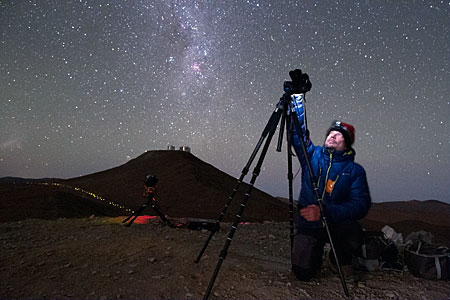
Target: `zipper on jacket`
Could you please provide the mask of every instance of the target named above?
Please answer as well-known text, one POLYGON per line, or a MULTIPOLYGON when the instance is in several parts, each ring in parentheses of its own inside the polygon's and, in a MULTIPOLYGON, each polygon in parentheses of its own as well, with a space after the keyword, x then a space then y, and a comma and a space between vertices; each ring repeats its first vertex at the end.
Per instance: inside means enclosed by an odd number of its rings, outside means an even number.
MULTIPOLYGON (((326 175, 325 179, 324 186, 322 194, 322 196, 321 200, 323 200, 325 195, 326 190, 326 186, 329 174, 330 168, 331 170, 332 162, 332 153, 330 153, 330 159, 329 164, 326 175)), ((322 228, 325 228, 326 226, 325 222, 322 217, 322 228)), ((320 181, 320 175, 319 177, 319 183, 320 181)))
POLYGON ((331 170, 332 162, 332 153, 330 153, 330 160, 329 165, 327 170, 325 179, 324 184, 323 192, 322 193, 322 198, 321 198, 323 201, 325 194, 326 190, 326 186, 329 174, 330 168, 331 170))
POLYGON ((320 179, 322 171, 322 168, 320 168, 319 171, 319 175, 317 181, 317 186, 319 189, 320 183, 320 179))

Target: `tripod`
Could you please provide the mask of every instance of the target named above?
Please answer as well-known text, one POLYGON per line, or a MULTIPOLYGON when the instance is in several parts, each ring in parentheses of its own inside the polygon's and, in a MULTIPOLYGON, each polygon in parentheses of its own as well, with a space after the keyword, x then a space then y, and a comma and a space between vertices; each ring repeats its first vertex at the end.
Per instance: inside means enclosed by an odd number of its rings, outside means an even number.
MULTIPOLYGON (((258 142, 247 163, 243 169, 242 173, 225 206, 222 210, 215 224, 219 224, 223 217, 244 178, 248 172, 252 163, 255 158, 265 139, 266 139, 261 154, 253 171, 253 175, 250 181, 248 190, 245 194, 240 206, 239 210, 235 217, 225 243, 219 255, 219 258, 215 269, 204 296, 204 300, 208 299, 222 264, 226 257, 234 235, 241 220, 245 208, 256 180, 260 172, 262 164, 273 136, 281 119, 280 129, 277 147, 277 151, 280 153, 283 136, 285 126, 287 131, 288 157, 289 204, 290 236, 291 253, 292 253, 294 234, 293 223, 294 223, 292 187, 293 176, 292 173, 292 156, 289 132, 292 117, 294 127, 299 135, 303 152, 304 153, 311 181, 320 210, 323 222, 325 226, 336 263, 341 282, 346 296, 349 296, 347 286, 340 266, 327 222, 317 184, 309 158, 307 154, 306 145, 301 126, 291 102, 292 89, 291 82, 285 82, 284 88, 285 92, 281 98, 264 129, 258 142)), ((195 262, 198 263, 205 250, 216 230, 212 230, 205 244, 195 262)), ((309 89, 302 91, 302 98, 309 89)), ((291 73, 291 77, 295 80, 291 73)))
POLYGON ((146 186, 145 189, 144 196, 147 197, 147 202, 145 203, 131 215, 122 221, 122 223, 127 223, 125 222, 129 221, 126 225, 127 227, 131 226, 138 216, 142 214, 142 213, 147 207, 150 203, 152 209, 156 212, 163 222, 171 227, 177 227, 173 224, 167 219, 159 206, 156 201, 157 194, 156 193, 156 188, 155 186, 151 187, 146 186))

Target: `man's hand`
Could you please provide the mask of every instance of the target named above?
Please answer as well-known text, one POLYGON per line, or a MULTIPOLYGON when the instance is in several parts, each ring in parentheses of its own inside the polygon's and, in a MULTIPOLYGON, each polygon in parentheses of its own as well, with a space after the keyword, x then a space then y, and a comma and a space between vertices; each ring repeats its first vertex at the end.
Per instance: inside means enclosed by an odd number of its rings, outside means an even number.
POLYGON ((292 104, 293 108, 295 111, 303 132, 304 135, 306 131, 306 127, 304 119, 304 112, 303 103, 304 97, 303 99, 303 94, 292 94, 291 97, 292 104))
POLYGON ((300 123, 303 123, 304 121, 304 114, 303 101, 304 99, 302 94, 293 94, 291 95, 291 99, 293 106, 293 107, 296 113, 300 123))
POLYGON ((319 221, 320 219, 320 209, 317 205, 311 204, 313 205, 308 205, 307 207, 300 209, 300 215, 310 222, 315 221, 319 221))

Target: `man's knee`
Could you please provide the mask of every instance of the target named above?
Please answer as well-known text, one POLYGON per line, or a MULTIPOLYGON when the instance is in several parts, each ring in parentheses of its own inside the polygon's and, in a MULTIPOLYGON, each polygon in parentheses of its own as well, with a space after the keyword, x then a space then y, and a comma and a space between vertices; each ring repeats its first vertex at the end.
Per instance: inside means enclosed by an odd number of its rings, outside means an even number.
POLYGON ((310 234, 297 233, 295 236, 293 251, 291 258, 292 266, 292 270, 296 277, 300 280, 304 281, 308 281, 320 270, 322 263, 322 258, 324 241, 320 237, 320 232, 310 232, 310 234))
POLYGON ((296 265, 292 265, 292 270, 297 279, 298 279, 302 281, 309 281, 314 277, 315 273, 316 273, 314 269, 305 269, 300 267, 296 265))

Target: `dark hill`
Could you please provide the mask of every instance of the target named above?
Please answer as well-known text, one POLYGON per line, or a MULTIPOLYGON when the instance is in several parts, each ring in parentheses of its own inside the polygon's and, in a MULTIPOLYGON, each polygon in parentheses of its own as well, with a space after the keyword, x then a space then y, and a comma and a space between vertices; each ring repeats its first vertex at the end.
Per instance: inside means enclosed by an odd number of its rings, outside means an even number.
MULTIPOLYGON (((414 199, 409 201, 400 201, 392 202, 372 203, 372 206, 368 214, 361 222, 364 228, 369 231, 380 231, 386 225, 392 227, 396 232, 401 233, 405 239, 409 233, 422 230, 428 231, 433 234, 435 242, 445 244, 450 247, 450 205, 446 203, 434 200, 420 201, 414 199)), ((282 198, 278 198, 283 202, 288 203, 288 199, 282 198)))
POLYGON ((33 179, 29 178, 11 177, 4 177, 0 178, 0 184, 18 184, 37 183, 44 183, 57 182, 62 181, 62 179, 54 178, 45 178, 33 179))
MULTIPOLYGON (((145 201, 143 196, 145 174, 155 174, 159 180, 157 187, 158 203, 164 212, 171 217, 218 218, 220 213, 238 180, 199 159, 190 153, 181 151, 149 151, 123 165, 115 168, 85 176, 64 181, 60 183, 80 188, 94 193, 102 197, 131 209, 135 209, 141 206, 145 201)), ((244 212, 243 220, 252 221, 263 221, 267 220, 282 221, 288 220, 288 209, 286 204, 271 196, 259 190, 254 188, 247 206, 244 212)), ((242 184, 226 214, 225 221, 233 220, 245 193, 248 189, 248 184, 242 184)), ((145 213, 152 213, 150 207, 145 213)))
POLYGON ((108 205, 103 201, 90 197, 83 193, 58 186, 51 185, 15 183, 6 184, 0 184, 0 222, 7 222, 23 220, 32 218, 41 219, 74 218, 79 218, 88 217, 92 215, 101 216, 119 216, 124 214, 122 209, 108 205))
MULTIPOLYGON (((121 166, 100 172, 68 180, 50 179, 53 184, 43 185, 42 179, 27 179, 7 177, 0 179, 0 216, 2 221, 15 221, 30 218, 38 218, 51 219, 61 217, 85 217, 93 214, 99 216, 107 215, 111 216, 128 215, 130 210, 135 210, 147 201, 143 198, 145 174, 155 174, 159 180, 157 187, 158 203, 169 217, 218 218, 220 213, 237 183, 237 180, 191 154, 183 151, 149 151, 121 166)), ((286 204, 255 188, 252 192, 243 216, 242 221, 286 221, 288 217, 288 209, 286 204)), ((246 184, 242 184, 225 216, 224 221, 233 220, 240 207, 244 194, 250 187, 246 184)), ((149 206, 142 214, 155 214, 149 206)))
POLYGON ((411 220, 420 220, 427 223, 439 226, 446 226, 450 227, 450 205, 436 200, 421 201, 415 200, 405 202, 403 201, 376 203, 374 203, 367 217, 368 218, 375 221, 384 221, 389 220, 392 222, 399 222, 411 220))
POLYGON ((436 242, 443 243, 450 247, 450 205, 436 200, 420 201, 414 199, 409 201, 399 201, 393 202, 373 203, 371 208, 367 216, 362 221, 363 226, 369 230, 380 230, 383 226, 388 225, 403 235, 404 239, 410 233, 416 231, 424 230, 433 234, 436 242))
MULTIPOLYGON (((89 175, 67 180, 50 179, 55 184, 43 185, 41 180, 35 180, 15 178, 0 178, 0 222, 16 221, 31 218, 41 218, 46 219, 87 217, 91 215, 102 216, 110 216, 129 215, 125 208, 136 210, 147 200, 143 197, 145 174, 154 174, 159 178, 158 187, 158 202, 164 212, 171 217, 183 217, 216 219, 223 208, 236 184, 237 180, 187 152, 177 151, 149 151, 121 166, 89 175), (34 184, 23 184, 28 181, 34 184), (88 194, 84 190, 93 194, 88 194)), ((450 245, 450 205, 442 202, 433 200, 425 201, 409 201, 374 203, 368 215, 361 221, 367 230, 379 230, 388 224, 405 237, 412 231, 425 230, 431 232, 437 241, 450 245)), ((288 221, 288 211, 286 199, 281 198, 277 199, 257 189, 253 189, 252 193, 244 213, 243 220, 257 222, 267 220, 288 221)), ((243 194, 248 190, 248 184, 242 184, 226 214, 225 221, 233 220, 243 198, 243 194)), ((143 214, 154 214, 150 207, 143 214)))

